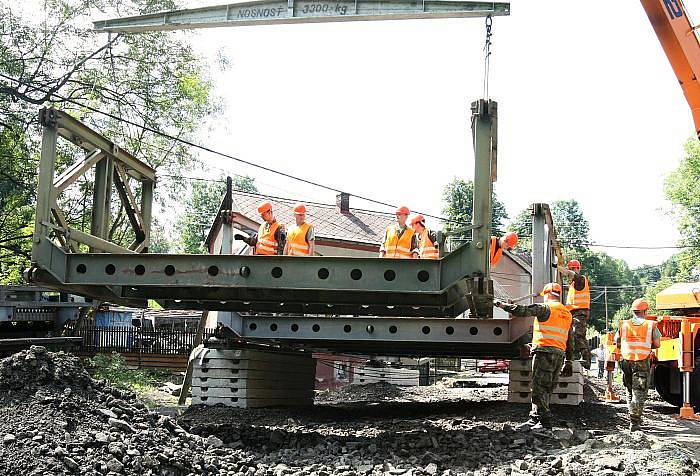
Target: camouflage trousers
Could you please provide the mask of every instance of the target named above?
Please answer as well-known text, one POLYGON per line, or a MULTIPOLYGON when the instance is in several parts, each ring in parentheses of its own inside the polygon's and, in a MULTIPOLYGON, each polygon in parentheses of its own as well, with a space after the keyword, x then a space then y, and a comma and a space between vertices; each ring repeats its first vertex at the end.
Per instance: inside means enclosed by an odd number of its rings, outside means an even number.
POLYGON ((591 358, 591 353, 586 335, 590 311, 586 309, 571 310, 571 313, 573 318, 574 340, 575 345, 574 349, 575 355, 580 353, 580 357, 586 365, 583 365, 587 368, 590 368, 591 358))
POLYGON ((633 361, 621 360, 620 365, 623 375, 623 382, 627 391, 627 397, 630 419, 633 422, 641 423, 644 404, 647 398, 650 378, 650 359, 639 361, 633 361))
POLYGON ((564 361, 564 356, 558 353, 540 352, 534 352, 532 360, 531 405, 530 418, 545 425, 551 425, 550 401, 552 393, 558 382, 559 377, 564 361))

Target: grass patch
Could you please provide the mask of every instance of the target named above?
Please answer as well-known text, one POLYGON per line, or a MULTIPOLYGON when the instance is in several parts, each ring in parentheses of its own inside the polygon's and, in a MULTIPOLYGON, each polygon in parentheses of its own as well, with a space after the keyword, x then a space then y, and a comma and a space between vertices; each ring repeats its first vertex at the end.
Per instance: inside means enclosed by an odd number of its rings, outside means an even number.
POLYGON ((117 353, 99 354, 87 359, 88 369, 93 378, 106 380, 113 386, 137 393, 147 406, 151 407, 158 406, 156 399, 159 395, 159 387, 170 379, 172 374, 170 370, 164 369, 129 369, 123 356, 117 353))

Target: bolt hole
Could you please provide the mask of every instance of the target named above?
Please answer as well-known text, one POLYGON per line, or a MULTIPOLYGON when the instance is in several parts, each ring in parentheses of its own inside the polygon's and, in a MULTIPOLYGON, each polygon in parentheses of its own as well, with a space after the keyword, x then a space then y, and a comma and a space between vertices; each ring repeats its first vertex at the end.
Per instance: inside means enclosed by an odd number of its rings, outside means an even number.
POLYGON ((426 282, 428 281, 430 276, 429 272, 425 270, 422 270, 418 272, 417 277, 420 282, 426 282))
POLYGON ((392 270, 386 270, 384 273, 384 279, 387 281, 393 281, 396 277, 396 273, 392 270))
POLYGON ((320 330, 320 326, 318 324, 314 324, 312 327, 312 331, 315 332, 319 332, 320 330))
POLYGON ((372 325, 368 325, 366 328, 367 333, 372 334, 374 331, 374 326, 372 325))
POLYGON ((239 272, 242 277, 247 278, 250 274, 250 268, 246 266, 242 266, 241 268, 240 266, 239 272))
POLYGON ((389 332, 392 334, 396 334, 398 329, 397 330, 397 326, 393 325, 389 327, 389 332))
POLYGON ((350 274, 351 278, 354 280, 358 280, 362 278, 362 271, 359 269, 353 269, 350 274))
POLYGON ((431 330, 429 326, 423 326, 422 329, 421 328, 423 334, 429 334, 431 330))
POLYGON ((470 327, 469 332, 472 335, 477 335, 479 331, 478 328, 474 327, 470 327))
POLYGON ((454 328, 452 326, 448 326, 446 329, 446 334, 451 335, 455 334, 454 333, 454 328))
POLYGON ((208 267, 208 274, 211 276, 217 276, 219 272, 219 268, 217 266, 213 265, 208 267))
POLYGON ((326 268, 320 268, 317 274, 319 278, 324 280, 328 278, 329 276, 329 270, 326 268))
POLYGON ((297 332, 299 329, 299 325, 295 323, 291 325, 291 329, 293 332, 297 332))
POLYGON ((352 328, 350 325, 346 324, 343 329, 345 333, 347 333, 351 332, 352 328))
POLYGON ((140 264, 135 267, 135 274, 140 276, 141 275, 145 274, 145 267, 142 265, 140 264))
POLYGON ((105 273, 109 275, 113 275, 116 271, 116 269, 115 265, 111 264, 108 264, 105 268, 105 273))
POLYGON ((270 330, 274 332, 277 331, 278 327, 276 323, 272 323, 271 325, 270 323, 270 330))
POLYGON ((503 331, 504 330, 500 327, 495 327, 493 331, 494 335, 498 336, 502 335, 503 331))
POLYGON ((281 268, 279 267, 274 267, 271 271, 271 275, 275 278, 279 278, 282 276, 283 272, 281 268))
POLYGON ((172 265, 167 265, 164 270, 164 271, 167 276, 171 276, 175 274, 175 267, 172 265))
POLYGON ((251 331, 255 331, 257 328, 257 324, 255 323, 251 323, 249 324, 249 328, 251 331))
POLYGON ((86 272, 86 265, 84 264, 79 264, 78 266, 77 264, 76 271, 80 274, 85 274, 86 272))

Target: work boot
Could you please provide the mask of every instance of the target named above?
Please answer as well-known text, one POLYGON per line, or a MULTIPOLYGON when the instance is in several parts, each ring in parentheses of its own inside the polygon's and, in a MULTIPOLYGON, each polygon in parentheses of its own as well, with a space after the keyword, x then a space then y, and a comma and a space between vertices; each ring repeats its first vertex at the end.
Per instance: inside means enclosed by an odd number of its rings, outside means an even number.
POLYGON ((631 421, 629 427, 629 431, 632 432, 637 431, 641 431, 641 423, 635 420, 636 421, 631 421))
POLYGON ((552 436, 552 427, 551 423, 545 423, 539 422, 531 428, 531 431, 536 434, 542 436, 552 436))
POLYGON ((583 368, 587 370, 590 370, 591 366, 591 362, 589 361, 584 360, 580 360, 580 363, 583 368))
POLYGON ((530 431, 534 426, 538 424, 538 422, 531 418, 525 422, 521 424, 516 426, 515 429, 517 431, 530 431))

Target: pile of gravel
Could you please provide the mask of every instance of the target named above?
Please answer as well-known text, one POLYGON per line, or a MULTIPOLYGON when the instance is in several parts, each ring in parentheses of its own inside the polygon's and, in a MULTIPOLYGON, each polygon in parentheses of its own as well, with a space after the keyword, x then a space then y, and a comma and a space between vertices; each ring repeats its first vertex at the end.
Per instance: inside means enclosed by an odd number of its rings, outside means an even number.
POLYGON ((0 475, 53 475, 70 474, 93 475, 190 475, 239 474, 248 470, 248 464, 253 464, 248 456, 239 451, 223 447, 223 442, 215 437, 206 439, 187 433, 170 418, 151 412, 131 394, 109 386, 105 382, 92 380, 77 358, 62 352, 52 353, 42 347, 35 346, 0 361, 0 475))

